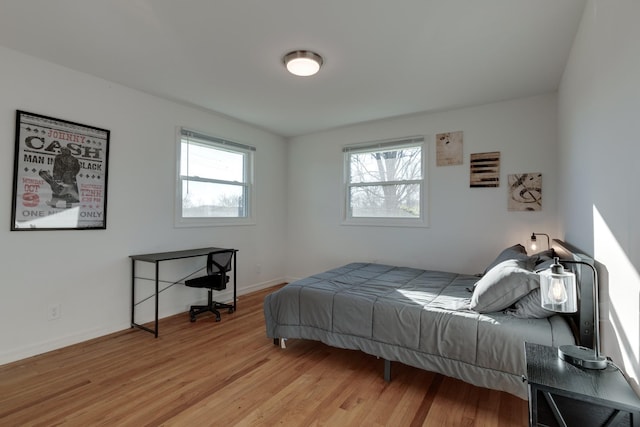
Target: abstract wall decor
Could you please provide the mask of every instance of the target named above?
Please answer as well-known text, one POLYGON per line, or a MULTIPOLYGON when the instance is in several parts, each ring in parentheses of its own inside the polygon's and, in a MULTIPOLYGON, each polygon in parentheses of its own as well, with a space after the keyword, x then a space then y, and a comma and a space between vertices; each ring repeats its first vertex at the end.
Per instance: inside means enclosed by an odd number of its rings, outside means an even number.
POLYGON ((436 134, 436 162, 437 166, 461 165, 463 162, 463 131, 457 131, 455 132, 449 132, 436 134))
POLYGON ((512 174, 508 175, 508 211, 540 211, 542 207, 542 173, 522 173, 520 174, 512 174))
POLYGON ((470 156, 470 187, 473 188, 499 187, 500 183, 500 152, 488 152, 484 153, 472 153, 470 156))

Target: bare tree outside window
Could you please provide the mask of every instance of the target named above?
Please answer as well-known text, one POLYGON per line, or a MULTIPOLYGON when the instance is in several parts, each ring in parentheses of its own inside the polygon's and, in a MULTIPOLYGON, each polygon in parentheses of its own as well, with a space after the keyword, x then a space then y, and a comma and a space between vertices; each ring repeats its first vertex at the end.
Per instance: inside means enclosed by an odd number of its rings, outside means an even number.
POLYGON ((395 148, 349 152, 349 207, 352 217, 420 218, 421 190, 423 176, 422 145, 415 145, 395 148))

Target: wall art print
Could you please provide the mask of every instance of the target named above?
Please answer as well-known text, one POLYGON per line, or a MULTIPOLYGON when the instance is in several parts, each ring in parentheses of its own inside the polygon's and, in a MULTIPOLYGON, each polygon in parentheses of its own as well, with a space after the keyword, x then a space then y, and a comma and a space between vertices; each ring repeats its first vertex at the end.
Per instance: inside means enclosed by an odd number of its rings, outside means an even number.
POLYGON ((542 207, 542 173, 523 173, 521 174, 512 174, 508 175, 508 211, 540 211, 542 207))
POLYGON ((463 131, 457 131, 455 132, 449 132, 436 134, 436 162, 437 166, 461 165, 463 162, 463 131))
POLYGON ((108 156, 110 131, 77 123, 18 110, 16 118, 14 173, 11 226, 11 230, 106 229, 106 219, 108 156))
POLYGON ((472 153, 470 156, 470 188, 486 188, 499 187, 500 183, 500 152, 487 152, 485 153, 472 153))

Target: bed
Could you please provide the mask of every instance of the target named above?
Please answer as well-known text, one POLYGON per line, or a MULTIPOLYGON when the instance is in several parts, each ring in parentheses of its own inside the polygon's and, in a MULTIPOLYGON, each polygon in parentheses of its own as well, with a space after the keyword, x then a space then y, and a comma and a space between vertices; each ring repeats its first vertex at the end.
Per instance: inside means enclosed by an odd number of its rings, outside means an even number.
MULTIPOLYGON (((588 318, 594 314, 588 308, 588 299, 577 314, 570 317, 544 311, 539 305, 539 279, 535 271, 551 263, 552 256, 583 260, 587 257, 565 242, 553 240, 552 250, 529 256, 519 244, 503 250, 481 276, 370 263, 352 263, 292 282, 265 298, 264 309, 267 336, 279 344, 285 339, 303 339, 319 341, 334 347, 358 350, 385 359, 385 379, 390 380, 390 362, 397 362, 456 378, 478 386, 504 391, 526 400, 527 390, 521 376, 525 373, 524 341, 554 346, 577 343, 591 346, 592 338, 588 318)), ((576 271, 584 295, 590 295, 589 275, 576 271)))

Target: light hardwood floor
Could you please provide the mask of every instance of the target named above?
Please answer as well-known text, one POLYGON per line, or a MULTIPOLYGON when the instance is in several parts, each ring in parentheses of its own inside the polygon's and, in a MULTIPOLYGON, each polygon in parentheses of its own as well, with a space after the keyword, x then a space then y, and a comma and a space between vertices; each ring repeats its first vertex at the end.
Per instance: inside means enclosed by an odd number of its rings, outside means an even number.
POLYGON ((0 366, 0 426, 187 426, 275 426, 516 426, 527 426, 527 402, 508 394, 480 388, 437 374, 394 363, 392 382, 383 381, 383 361, 362 352, 332 348, 316 342, 289 339, 286 349, 281 349, 266 337, 262 309, 264 296, 275 289, 271 289, 239 297, 237 313, 222 312, 222 321, 217 324, 211 316, 203 316, 191 324, 186 313, 161 320, 159 338, 138 329, 131 329, 6 365, 0 366))

